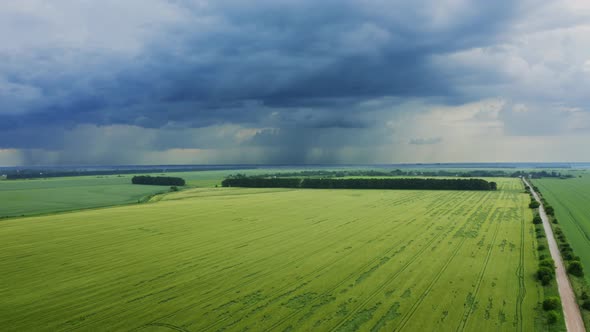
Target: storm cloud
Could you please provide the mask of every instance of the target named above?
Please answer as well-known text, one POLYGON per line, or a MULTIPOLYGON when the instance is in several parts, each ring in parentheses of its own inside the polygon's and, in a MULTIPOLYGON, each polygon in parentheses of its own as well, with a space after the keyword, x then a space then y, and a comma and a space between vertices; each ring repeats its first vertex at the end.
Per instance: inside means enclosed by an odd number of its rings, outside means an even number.
MULTIPOLYGON (((113 1, 92 2, 27 0, 0 4, 0 148, 12 164, 18 154, 22 163, 242 163, 303 163, 448 161, 458 156, 423 150, 434 145, 452 150, 453 136, 461 132, 472 135, 474 145, 487 138, 587 135, 590 79, 590 7, 581 1, 401 1, 361 0, 351 1, 248 1, 113 1), (445 121, 431 121, 443 113, 445 121)), ((464 154, 458 159, 480 161, 480 156, 469 157, 472 147, 453 146, 464 154)), ((528 149, 527 143, 499 158, 511 158, 528 149)))

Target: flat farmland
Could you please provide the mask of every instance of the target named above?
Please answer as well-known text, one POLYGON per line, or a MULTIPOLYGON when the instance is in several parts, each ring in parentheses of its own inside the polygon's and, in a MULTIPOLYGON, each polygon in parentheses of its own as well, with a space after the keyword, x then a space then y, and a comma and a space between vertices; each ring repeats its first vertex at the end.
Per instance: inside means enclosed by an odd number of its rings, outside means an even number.
POLYGON ((535 234, 528 205, 529 197, 517 179, 498 179, 501 190, 494 192, 361 190, 302 190, 222 188, 194 189, 168 195, 154 203, 1 221, 0 227, 0 325, 3 331, 133 330, 138 331, 282 331, 316 330, 329 331, 474 331, 530 331, 544 328, 537 318, 543 290, 533 278, 537 266, 535 234))
POLYGON ((159 186, 131 185, 131 175, 115 176, 88 176, 25 180, 12 180, 0 181, 0 217, 42 214, 88 208, 93 208, 112 205, 134 203, 150 195, 167 190, 168 188, 159 186))

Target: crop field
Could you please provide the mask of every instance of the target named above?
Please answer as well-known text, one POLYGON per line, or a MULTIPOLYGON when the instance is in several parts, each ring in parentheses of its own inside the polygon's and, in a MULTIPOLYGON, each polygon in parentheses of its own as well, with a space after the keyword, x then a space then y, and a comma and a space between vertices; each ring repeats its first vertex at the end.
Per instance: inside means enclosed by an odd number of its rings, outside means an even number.
MULTIPOLYGON (((586 271, 590 271, 590 175, 584 174, 581 178, 565 179, 535 179, 534 184, 538 187, 545 198, 555 209, 555 215, 567 239, 574 251, 576 255, 580 256, 580 260, 586 271)), ((590 273, 586 273, 586 280, 590 283, 590 273)))
POLYGON ((18 180, 0 181, 0 217, 37 214, 122 204, 135 202, 152 194, 164 191, 168 189, 157 186, 144 186, 132 185, 129 174, 122 176, 108 176, 100 177, 92 176, 26 180, 18 180))
POLYGON ((537 318, 544 289, 534 279, 537 263, 536 242, 528 196, 517 179, 497 179, 501 190, 493 192, 363 190, 316 190, 201 188, 168 194, 156 202, 46 216, 3 220, 0 224, 0 324, 2 331, 51 331, 98 330, 166 331, 287 331, 310 330, 333 331, 499 331, 530 331, 544 328, 537 318))
MULTIPOLYGON (((131 174, 120 175, 64 177, 28 180, 0 180, 0 217, 44 214, 58 212, 101 207, 131 203, 135 203, 157 193, 165 192, 168 188, 160 186, 131 185, 131 174)), ((171 176, 184 178, 190 187, 214 187, 220 184, 225 176, 236 173, 253 174, 272 172, 265 169, 250 170, 232 171, 227 170, 215 171, 178 172, 147 174, 154 176, 171 176)))

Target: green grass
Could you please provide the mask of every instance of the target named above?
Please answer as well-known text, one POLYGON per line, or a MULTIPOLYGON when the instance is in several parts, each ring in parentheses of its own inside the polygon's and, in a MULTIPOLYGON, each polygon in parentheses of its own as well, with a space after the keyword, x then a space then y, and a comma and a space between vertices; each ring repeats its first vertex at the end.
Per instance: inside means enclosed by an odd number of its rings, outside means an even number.
POLYGON ((244 189, 234 188, 199 188, 166 195, 158 202, 4 221, 0 222, 0 323, 3 331, 109 330, 182 331, 287 331, 291 330, 390 331, 396 329, 408 331, 492 331, 505 330, 524 331, 546 329, 539 321, 539 304, 545 291, 534 279, 537 263, 536 241, 526 194, 517 179, 503 179, 498 192, 425 191, 244 189))
MULTIPOLYGON (((142 201, 152 195, 167 191, 168 187, 160 186, 149 186, 131 185, 131 174, 121 175, 66 177, 26 180, 0 180, 0 218, 9 216, 23 216, 34 215, 126 204, 142 201)), ((252 175, 275 173, 278 170, 268 169, 252 169, 248 170, 228 170, 160 173, 147 174, 153 176, 169 176, 180 177, 186 180, 187 187, 212 188, 221 185, 221 181, 229 175, 238 173, 252 175)), ((297 171, 296 169, 281 169, 280 172, 290 172, 297 171)))
MULTIPOLYGON (((26 180, 6 180, 0 181, 0 217, 13 216, 33 215, 125 204, 136 203, 156 193, 166 192, 169 188, 162 186, 131 185, 131 175, 110 175, 108 176, 92 176, 66 177, 26 180)), ((162 173, 167 176, 177 176, 186 179, 188 187, 213 187, 220 184, 223 178, 234 171, 203 171, 199 172, 162 173)), ((161 174, 149 174, 153 176, 163 175, 161 174)), ((258 170, 250 170, 251 173, 258 170)))
POLYGON ((106 177, 75 177, 28 180, 0 181, 0 217, 11 216, 31 215, 88 208, 92 208, 120 204, 133 203, 155 193, 165 191, 169 188, 158 186, 143 186, 130 184, 130 176, 110 176, 106 177))
MULTIPOLYGON (((559 309, 554 311, 558 314, 558 323, 553 326, 547 326, 546 322, 547 320, 547 312, 540 307, 538 310, 536 331, 557 331, 561 330, 565 331, 565 324, 563 314, 563 310, 559 309)), ((545 232, 542 224, 538 224, 534 226, 534 228, 537 235, 537 257, 538 261, 545 259, 552 260, 545 232)), ((560 298, 560 296, 556 281, 554 279, 549 285, 543 286, 543 299, 554 297, 560 298)))

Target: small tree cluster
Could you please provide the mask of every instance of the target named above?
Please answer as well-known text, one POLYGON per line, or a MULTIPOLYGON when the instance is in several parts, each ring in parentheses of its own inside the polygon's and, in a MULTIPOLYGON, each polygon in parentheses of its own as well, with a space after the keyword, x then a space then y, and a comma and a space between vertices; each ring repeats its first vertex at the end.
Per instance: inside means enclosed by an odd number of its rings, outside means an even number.
POLYGON ((554 310, 552 310, 547 313, 547 322, 549 325, 553 325, 553 324, 557 323, 559 316, 559 314, 554 310))
POLYGON ((545 299, 542 304, 543 310, 547 311, 547 320, 548 324, 555 324, 559 318, 559 314, 555 311, 559 309, 561 305, 560 300, 558 297, 550 297, 546 299, 545 299))
POLYGON ((581 263, 578 261, 570 261, 568 265, 567 271, 571 274, 578 277, 583 277, 584 275, 583 267, 581 263))
POLYGON ((560 299, 557 297, 549 297, 543 301, 543 309, 546 311, 554 310, 559 308, 560 306, 560 299))
POLYGON ((545 286, 550 284, 554 277, 555 273, 554 268, 549 267, 545 266, 540 266, 537 272, 537 279, 545 286))
POLYGON ((549 205, 545 205, 545 210, 546 214, 550 216, 554 216, 555 214, 554 208, 553 207, 549 205))
POLYGON ((174 186, 185 186, 185 180, 181 178, 175 177, 162 177, 140 176, 134 176, 132 179, 132 184, 151 185, 174 186))

